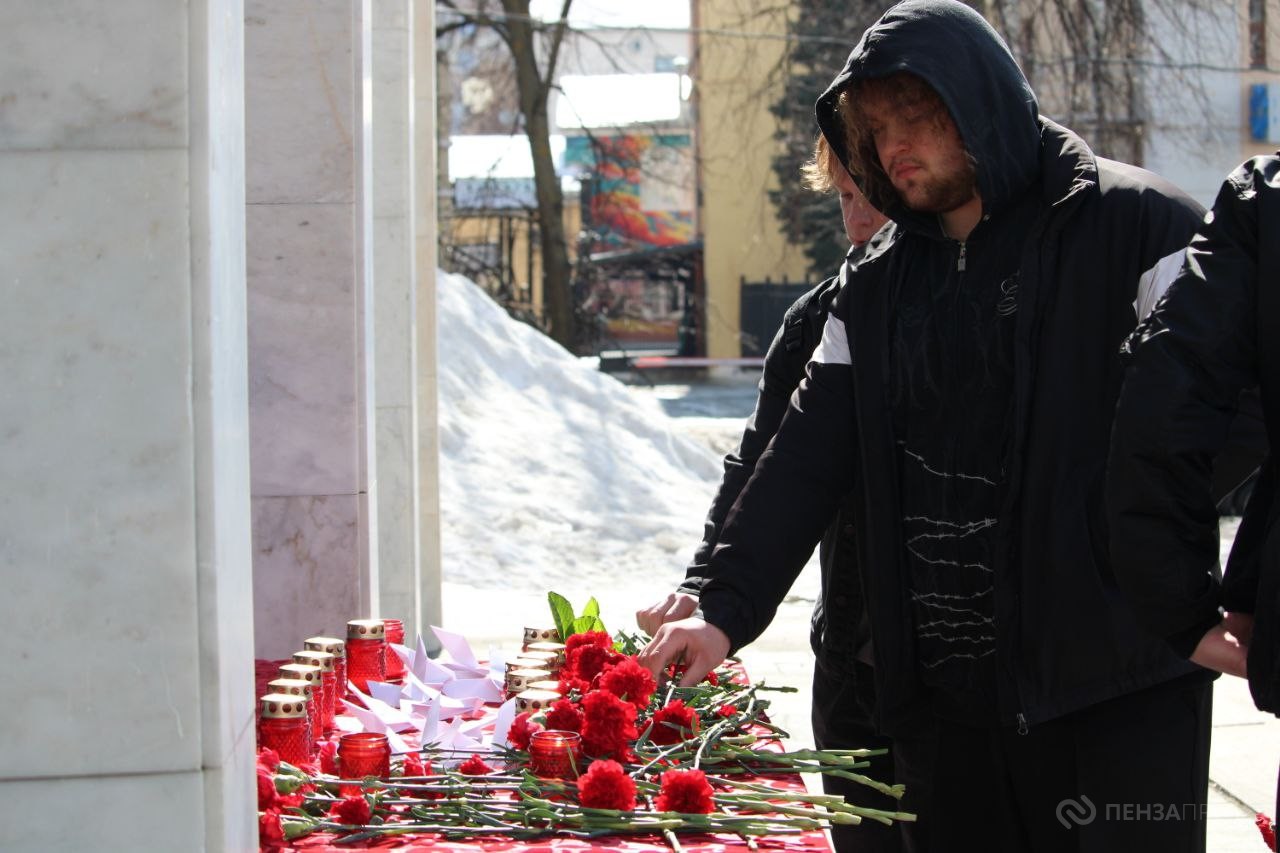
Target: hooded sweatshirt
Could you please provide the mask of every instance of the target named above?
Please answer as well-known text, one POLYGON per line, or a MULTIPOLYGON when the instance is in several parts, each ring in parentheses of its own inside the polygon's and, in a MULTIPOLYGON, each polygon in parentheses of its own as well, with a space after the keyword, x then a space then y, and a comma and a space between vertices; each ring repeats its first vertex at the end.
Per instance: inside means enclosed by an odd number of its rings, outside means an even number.
POLYGON ((841 500, 848 496, 856 526, 858 557, 871 623, 881 727, 888 734, 926 698, 943 714, 971 723, 1028 725, 1194 671, 1136 625, 1108 567, 1100 500, 1111 418, 1122 375, 1117 348, 1134 324, 1138 280, 1166 257, 1183 249, 1203 210, 1171 184, 1143 170, 1096 158, 1079 136, 1037 115, 1036 99, 1007 49, 985 21, 964 4, 942 0, 906 0, 869 28, 817 107, 819 124, 834 150, 848 161, 836 98, 850 82, 906 71, 923 78, 942 98, 975 165, 983 218, 962 245, 946 237, 937 216, 907 209, 892 195, 878 194, 892 224, 881 231, 846 277, 804 381, 779 429, 730 513, 711 560, 700 609, 738 648, 762 632, 841 500))
POLYGON ((937 713, 970 724, 995 724, 1000 718, 995 626, 995 578, 1013 423, 1014 342, 1021 249, 1045 206, 1033 188, 1039 172, 1039 127, 1034 96, 998 36, 969 6, 914 0, 894 7, 863 39, 845 69, 818 104, 826 128, 842 126, 833 112, 839 92, 856 81, 908 70, 937 87, 950 116, 955 116, 969 155, 985 168, 974 170, 984 215, 962 242, 946 237, 939 216, 905 208, 881 171, 878 193, 901 218, 901 227, 918 235, 923 249, 905 260, 889 320, 889 384, 905 574, 919 675, 937 713), (967 54, 971 85, 959 85, 960 76, 943 66, 943 58, 967 54))

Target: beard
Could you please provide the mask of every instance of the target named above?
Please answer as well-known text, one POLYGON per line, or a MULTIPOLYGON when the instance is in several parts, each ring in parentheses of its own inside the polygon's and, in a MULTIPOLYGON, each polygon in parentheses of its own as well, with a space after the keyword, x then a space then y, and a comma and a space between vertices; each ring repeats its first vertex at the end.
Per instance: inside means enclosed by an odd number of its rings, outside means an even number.
POLYGON ((946 171, 940 175, 925 173, 910 177, 903 186, 893 185, 906 207, 916 212, 942 214, 957 209, 971 200, 976 195, 976 173, 967 158, 962 157, 946 163, 946 171))

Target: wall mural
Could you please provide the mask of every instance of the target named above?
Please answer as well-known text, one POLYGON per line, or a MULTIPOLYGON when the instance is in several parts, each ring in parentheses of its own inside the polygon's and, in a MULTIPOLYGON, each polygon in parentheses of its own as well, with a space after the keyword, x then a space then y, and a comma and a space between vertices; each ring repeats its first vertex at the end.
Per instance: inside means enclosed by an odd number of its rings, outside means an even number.
POLYGON ((595 233, 590 250, 594 252, 680 245, 694 241, 695 175, 691 140, 688 134, 636 135, 597 137, 569 137, 564 155, 566 171, 594 181, 589 184, 590 199, 584 214, 590 219, 584 224, 595 233))

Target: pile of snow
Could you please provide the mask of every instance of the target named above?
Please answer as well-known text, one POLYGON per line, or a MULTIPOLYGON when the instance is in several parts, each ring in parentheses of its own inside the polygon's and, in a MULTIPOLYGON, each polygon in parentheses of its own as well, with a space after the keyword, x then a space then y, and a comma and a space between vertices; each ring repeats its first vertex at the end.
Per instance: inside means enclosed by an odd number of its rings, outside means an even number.
POLYGON ((469 279, 438 271, 439 422, 443 568, 445 584, 539 595, 555 589, 580 605, 587 594, 605 598, 626 586, 656 597, 674 587, 702 534, 702 522, 722 472, 719 458, 707 448, 679 435, 657 401, 635 394, 618 381, 582 363, 542 333, 511 318, 469 279))

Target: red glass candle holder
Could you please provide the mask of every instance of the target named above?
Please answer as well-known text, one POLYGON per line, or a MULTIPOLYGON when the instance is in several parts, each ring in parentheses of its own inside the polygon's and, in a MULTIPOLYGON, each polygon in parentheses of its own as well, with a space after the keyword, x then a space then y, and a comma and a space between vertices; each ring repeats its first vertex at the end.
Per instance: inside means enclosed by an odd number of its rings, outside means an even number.
POLYGON ((386 647, 384 626, 381 620, 354 620, 348 623, 347 656, 347 674, 350 682, 362 691, 368 692, 368 681, 377 681, 382 682, 386 680, 386 647))
POLYGON ((404 631, 402 619, 383 619, 386 644, 385 661, 386 676, 389 681, 396 683, 402 682, 406 671, 403 661, 390 644, 404 645, 404 631))
POLYGON ((323 651, 334 655, 333 666, 337 690, 334 694, 335 698, 335 713, 338 706, 337 699, 345 695, 347 690, 345 644, 343 640, 330 637, 318 636, 304 640, 304 648, 310 650, 323 651))
POLYGON ((543 778, 576 778, 578 774, 578 765, 581 755, 581 736, 575 732, 555 730, 547 730, 534 733, 530 741, 530 761, 532 773, 543 778))
POLYGON ((321 670, 321 689, 315 693, 315 704, 320 721, 320 730, 329 731, 335 727, 335 718, 337 698, 337 684, 334 666, 335 658, 331 653, 313 650, 304 650, 293 655, 293 661, 300 664, 318 666, 321 670))
POLYGON ((259 725, 259 745, 276 751, 281 759, 296 766, 311 760, 313 744, 307 712, 305 697, 289 694, 267 694, 260 699, 262 715, 259 725))
MULTIPOLYGON (((344 734, 339 740, 337 754, 340 777, 344 779, 362 779, 370 776, 385 780, 390 778, 390 748, 386 735, 373 733, 344 734)), ((342 785, 341 792, 344 796, 359 793, 360 787, 353 785, 342 785)))
POLYGON ((279 668, 279 675, 284 678, 305 681, 311 685, 311 700, 308 706, 313 740, 321 739, 323 732, 322 710, 324 701, 324 688, 322 676, 322 668, 311 664, 291 663, 283 665, 279 668))

